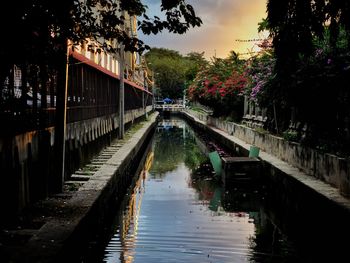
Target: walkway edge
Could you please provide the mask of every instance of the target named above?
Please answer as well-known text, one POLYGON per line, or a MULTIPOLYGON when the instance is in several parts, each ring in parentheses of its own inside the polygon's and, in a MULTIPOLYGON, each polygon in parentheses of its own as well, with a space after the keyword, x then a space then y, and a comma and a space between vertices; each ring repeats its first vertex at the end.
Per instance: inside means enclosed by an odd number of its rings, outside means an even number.
MULTIPOLYGON (((338 205, 342 208, 346 210, 350 213, 350 200, 346 198, 340 194, 338 189, 318 179, 303 172, 299 169, 279 159, 272 155, 260 150, 259 159, 268 163, 276 169, 280 171, 284 174, 293 178, 315 192, 338 205)), ((183 112, 185 116, 198 124, 206 127, 215 133, 221 136, 248 151, 252 145, 245 142, 215 127, 209 125, 205 122, 188 113, 189 112, 183 112)))
POLYGON ((94 174, 88 181, 75 192, 71 198, 64 202, 59 202, 60 206, 54 208, 59 210, 56 216, 51 217, 47 221, 33 236, 20 251, 14 252, 14 257, 11 262, 56 262, 67 243, 71 242, 84 231, 89 231, 86 227, 92 224, 88 222, 96 211, 99 217, 103 218, 103 212, 108 206, 108 201, 115 193, 116 186, 121 176, 128 168, 133 158, 137 155, 157 121, 158 113, 155 113, 150 116, 148 121, 128 139, 118 151, 103 165, 94 174))

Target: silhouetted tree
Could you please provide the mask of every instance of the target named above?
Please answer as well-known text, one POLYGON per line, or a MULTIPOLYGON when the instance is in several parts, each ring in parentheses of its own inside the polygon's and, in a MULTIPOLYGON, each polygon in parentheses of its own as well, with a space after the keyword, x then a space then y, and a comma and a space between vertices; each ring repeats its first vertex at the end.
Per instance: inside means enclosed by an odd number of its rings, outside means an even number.
POLYGON ((326 28, 330 29, 330 43, 335 49, 337 40, 339 36, 340 28, 344 28, 349 45, 350 43, 350 1, 328 0, 268 0, 267 5, 267 23, 259 24, 268 28, 273 38, 273 42, 277 59, 277 67, 283 71, 287 69, 294 69, 297 61, 301 56, 308 56, 312 55, 315 48, 314 42, 315 36, 321 39, 325 38, 326 28))
POLYGON ((162 0, 160 4, 161 11, 165 13, 164 21, 158 17, 148 17, 146 13, 147 7, 139 0, 71 0, 61 1, 39 0, 20 1, 7 1, 2 4, 2 9, 6 16, 3 14, 0 19, 0 29, 3 37, 0 46, 0 56, 3 62, 9 61, 17 63, 22 60, 41 61, 52 57, 55 52, 61 49, 67 38, 77 43, 85 42, 87 38, 98 40, 104 49, 112 50, 111 40, 124 44, 126 50, 143 52, 147 47, 143 42, 125 31, 123 25, 127 22, 124 11, 131 15, 139 16, 138 27, 146 34, 156 34, 164 30, 180 34, 184 33, 191 27, 200 26, 202 22, 196 15, 192 6, 186 3, 186 0, 162 0))

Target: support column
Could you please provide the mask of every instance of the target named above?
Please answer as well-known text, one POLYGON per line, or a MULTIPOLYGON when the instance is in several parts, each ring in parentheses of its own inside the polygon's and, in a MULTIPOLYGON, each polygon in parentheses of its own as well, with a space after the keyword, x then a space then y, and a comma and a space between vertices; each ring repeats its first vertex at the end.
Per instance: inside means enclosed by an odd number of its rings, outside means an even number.
POLYGON ((249 105, 248 98, 247 96, 244 96, 244 112, 243 116, 246 116, 248 113, 248 109, 249 105))

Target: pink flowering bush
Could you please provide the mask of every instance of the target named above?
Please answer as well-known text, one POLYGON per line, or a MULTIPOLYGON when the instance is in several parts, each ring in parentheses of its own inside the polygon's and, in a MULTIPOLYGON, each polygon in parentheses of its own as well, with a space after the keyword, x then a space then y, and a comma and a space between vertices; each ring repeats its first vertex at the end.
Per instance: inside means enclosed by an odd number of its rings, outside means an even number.
POLYGON ((249 83, 246 87, 245 94, 251 102, 252 101, 258 105, 264 107, 268 103, 269 91, 269 87, 271 83, 275 76, 274 70, 276 61, 273 53, 272 44, 270 39, 264 39, 259 45, 261 51, 255 56, 250 58, 246 63, 246 73, 249 77, 249 83))
POLYGON ((265 105, 268 94, 267 90, 267 86, 274 77, 274 72, 275 60, 273 56, 265 53, 265 54, 254 57, 249 60, 247 68, 247 73, 249 76, 250 82, 246 89, 245 93, 248 97, 252 101, 260 105, 265 105))
POLYGON ((231 111, 235 110, 236 106, 241 105, 243 100, 242 96, 249 80, 243 69, 243 62, 239 60, 234 61, 231 59, 220 59, 216 58, 212 63, 207 65, 201 69, 200 69, 192 83, 188 89, 188 96, 191 101, 197 101, 202 104, 213 108, 218 115, 226 114, 231 111))

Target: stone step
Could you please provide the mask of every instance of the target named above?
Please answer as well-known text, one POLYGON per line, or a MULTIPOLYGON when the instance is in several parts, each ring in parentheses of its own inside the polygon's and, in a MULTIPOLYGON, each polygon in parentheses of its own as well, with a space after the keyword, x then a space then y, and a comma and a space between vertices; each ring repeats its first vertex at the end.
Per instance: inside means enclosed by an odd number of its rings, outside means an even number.
POLYGON ((91 178, 91 174, 90 176, 88 175, 84 175, 72 174, 70 178, 71 181, 87 181, 91 178))
POLYGON ((98 165, 90 163, 90 164, 85 165, 85 168, 90 169, 97 169, 101 167, 101 165, 98 165))
POLYGON ((112 157, 99 157, 101 156, 95 158, 91 161, 96 161, 94 160, 99 161, 105 161, 110 159, 112 157))
POLYGON ((83 185, 84 182, 71 180, 67 180, 63 182, 65 183, 63 184, 70 185, 75 185, 79 186, 83 185))
POLYGON ((92 166, 93 165, 97 165, 99 167, 106 163, 106 161, 102 161, 95 160, 91 161, 92 166))
POLYGON ((92 171, 82 170, 79 170, 75 171, 75 174, 78 175, 83 175, 90 176, 94 174, 96 172, 92 171))
POLYGON ((105 158, 109 158, 113 156, 113 154, 109 153, 102 153, 97 157, 105 158))

